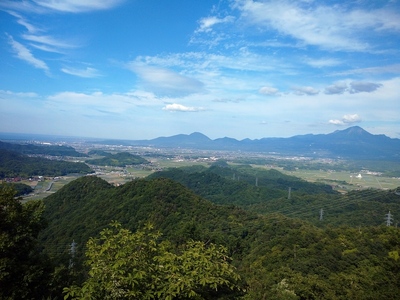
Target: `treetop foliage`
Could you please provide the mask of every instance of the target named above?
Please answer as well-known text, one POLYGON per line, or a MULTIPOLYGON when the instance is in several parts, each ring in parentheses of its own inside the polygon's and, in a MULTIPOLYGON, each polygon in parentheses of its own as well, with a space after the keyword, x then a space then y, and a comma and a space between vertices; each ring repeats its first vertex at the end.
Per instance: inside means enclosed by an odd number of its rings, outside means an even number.
POLYGON ((42 216, 44 208, 42 201, 31 201, 25 204, 21 204, 18 198, 15 198, 15 192, 10 185, 1 185, 0 188, 0 287, 0 299, 35 299, 40 298, 43 280, 47 280, 50 273, 41 261, 41 256, 35 249, 37 237, 39 233, 44 227, 46 223, 42 216))
POLYGON ((64 289, 65 298, 82 299, 216 299, 221 295, 233 294, 242 291, 238 285, 240 278, 235 269, 229 262, 230 260, 226 253, 226 248, 201 242, 190 241, 175 251, 168 242, 159 242, 160 233, 153 230, 152 225, 147 224, 141 229, 134 233, 127 229, 122 228, 120 223, 114 222, 110 228, 103 229, 99 238, 92 238, 88 241, 86 253, 87 259, 86 263, 89 267, 89 276, 82 286, 74 286, 64 289))

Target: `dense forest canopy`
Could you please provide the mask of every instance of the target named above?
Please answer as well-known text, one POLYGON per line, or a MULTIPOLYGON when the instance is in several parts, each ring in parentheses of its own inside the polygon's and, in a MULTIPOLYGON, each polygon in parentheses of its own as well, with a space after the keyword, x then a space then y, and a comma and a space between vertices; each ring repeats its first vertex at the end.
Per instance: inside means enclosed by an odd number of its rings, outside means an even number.
POLYGON ((112 154, 109 152, 107 152, 103 150, 90 150, 88 153, 88 155, 94 155, 105 156, 109 156, 112 154))
MULTIPOLYGON (((176 247, 192 240, 223 245, 246 286, 246 294, 239 297, 246 299, 377 299, 381 297, 388 299, 395 299, 400 291, 397 283, 400 279, 399 270, 400 232, 396 227, 383 224, 379 226, 333 226, 328 224, 316 226, 306 221, 269 212, 262 215, 247 211, 233 205, 216 205, 200 197, 182 185, 167 178, 138 179, 118 187, 115 187, 96 177, 91 176, 77 179, 45 199, 46 208, 44 216, 48 219, 49 227, 42 232, 41 239, 45 252, 56 262, 61 265, 67 265, 70 259, 70 246, 73 241, 77 246, 75 267, 84 271, 84 266, 79 267, 79 261, 84 260, 85 244, 91 237, 95 237, 113 220, 120 222, 123 227, 135 232, 150 220, 163 234, 161 240, 167 241, 176 247)), ((399 199, 386 199, 398 205, 399 199)), ((326 194, 330 197, 336 195, 326 194)))
POLYGON ((89 174, 93 172, 90 167, 83 163, 77 162, 72 162, 56 160, 51 160, 40 157, 29 157, 16 152, 0 149, 0 178, 26 177, 37 176, 62 176, 71 173, 89 174))
POLYGON ((154 173, 148 178, 169 178, 182 184, 197 194, 217 204, 236 205, 253 212, 262 214, 277 213, 294 218, 300 218, 312 222, 317 225, 340 225, 363 226, 384 224, 384 217, 390 210, 394 216, 400 216, 400 197, 392 191, 385 191, 369 189, 360 191, 352 191, 344 195, 334 191, 330 185, 307 182, 293 176, 288 176, 274 169, 266 170, 251 167, 246 165, 231 166, 219 163, 208 168, 199 166, 174 168, 154 173))

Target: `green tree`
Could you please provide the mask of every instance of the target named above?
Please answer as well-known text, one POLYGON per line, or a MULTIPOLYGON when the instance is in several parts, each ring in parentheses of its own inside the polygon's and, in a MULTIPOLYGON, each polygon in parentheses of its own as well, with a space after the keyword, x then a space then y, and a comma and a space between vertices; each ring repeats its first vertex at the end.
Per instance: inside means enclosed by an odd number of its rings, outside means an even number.
POLYGON ((14 197, 16 192, 8 185, 2 185, 0 188, 0 289, 0 299, 40 299, 45 293, 45 284, 48 273, 40 256, 35 250, 36 243, 39 232, 44 226, 44 221, 42 217, 44 206, 41 201, 31 201, 25 204, 21 204, 19 199, 14 197))
POLYGON ((240 294, 244 291, 240 287, 240 278, 231 264, 224 247, 205 243, 192 241, 173 252, 170 242, 158 242, 161 234, 154 231, 151 225, 146 225, 143 229, 133 233, 127 229, 123 229, 120 224, 115 222, 100 233, 100 238, 92 238, 88 241, 86 254, 89 267, 89 278, 83 283, 82 287, 74 286, 64 288, 65 298, 80 299, 214 299, 220 299, 228 295, 231 300, 236 294, 240 294))

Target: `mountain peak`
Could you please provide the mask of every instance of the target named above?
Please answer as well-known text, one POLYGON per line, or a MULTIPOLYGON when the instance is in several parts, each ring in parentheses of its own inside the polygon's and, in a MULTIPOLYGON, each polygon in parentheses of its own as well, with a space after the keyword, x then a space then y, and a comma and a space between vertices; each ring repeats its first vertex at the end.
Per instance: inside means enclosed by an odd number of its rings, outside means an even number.
POLYGON ((199 132, 194 132, 189 135, 191 138, 195 138, 197 140, 205 140, 209 141, 211 139, 209 138, 205 135, 199 132))
POLYGON ((362 128, 358 126, 353 126, 343 130, 337 130, 330 134, 329 135, 339 136, 344 137, 364 137, 371 136, 373 135, 362 128))

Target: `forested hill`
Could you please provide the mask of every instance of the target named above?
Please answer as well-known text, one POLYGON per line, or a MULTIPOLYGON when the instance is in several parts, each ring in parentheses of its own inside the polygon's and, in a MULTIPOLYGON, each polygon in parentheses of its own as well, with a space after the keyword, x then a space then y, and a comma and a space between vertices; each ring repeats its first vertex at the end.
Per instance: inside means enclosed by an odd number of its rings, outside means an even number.
POLYGON ((46 209, 45 216, 50 225, 43 235, 45 240, 51 235, 50 243, 62 248, 73 241, 65 240, 72 237, 75 241, 82 244, 87 238, 96 234, 113 220, 117 220, 125 226, 134 230, 138 228, 146 222, 150 221, 158 228, 163 228, 163 232, 177 240, 188 239, 208 239, 217 240, 213 233, 201 228, 205 220, 212 221, 207 225, 217 229, 229 228, 228 221, 229 214, 238 214, 239 210, 214 205, 210 202, 201 198, 188 189, 170 179, 136 180, 117 187, 112 186, 105 181, 95 176, 86 176, 78 179, 66 185, 58 191, 45 199, 46 209))
POLYGON ((250 166, 245 165, 233 167, 216 165, 206 168, 193 167, 173 168, 154 173, 148 178, 160 178, 165 177, 179 182, 192 190, 197 194, 217 204, 232 204, 242 206, 246 206, 263 203, 273 199, 288 197, 289 188, 295 193, 299 195, 332 194, 337 194, 330 185, 311 183, 296 177, 286 175, 274 169, 268 170, 255 169, 250 166))
POLYGON ((400 214, 400 196, 390 190, 384 191, 371 189, 359 191, 353 191, 343 195, 334 191, 330 185, 311 183, 293 176, 286 175, 276 170, 264 170, 245 165, 234 166, 222 165, 215 165, 208 168, 196 166, 190 167, 174 168, 154 173, 148 178, 169 178, 182 184, 201 196, 217 204, 236 205, 259 214, 279 213, 294 218, 300 218, 321 226, 332 225, 336 226, 345 225, 355 226, 380 225, 385 223, 385 215, 390 211, 395 217, 394 222, 399 224, 400 214))
POLYGON ((112 154, 105 152, 101 153, 106 156, 102 158, 87 160, 86 162, 90 164, 104 166, 109 166, 124 167, 128 165, 132 165, 147 164, 150 162, 140 156, 131 154, 127 152, 121 152, 116 154, 112 154))
MULTIPOLYGON (((68 184, 44 200, 46 207, 45 216, 48 221, 48 227, 41 235, 41 244, 46 252, 66 269, 71 260, 71 243, 76 242, 77 256, 82 256, 87 239, 91 236, 96 236, 112 219, 121 222, 124 227, 133 230, 140 228, 143 223, 150 221, 164 234, 162 238, 178 245, 191 239, 225 245, 247 287, 247 294, 241 299, 396 299, 400 292, 400 267, 399 263, 400 243, 400 230, 394 227, 378 226, 350 228, 344 226, 338 227, 318 228, 304 221, 289 218, 274 214, 256 215, 231 205, 223 206, 214 204, 198 196, 181 184, 165 178, 135 180, 119 187, 115 187, 96 177, 88 176, 78 179, 68 184)), ((74 272, 81 272, 83 267, 76 263, 74 272)))
POLYGON ((40 155, 59 156, 82 157, 87 157, 87 155, 83 153, 77 152, 73 147, 62 145, 46 145, 26 144, 22 144, 8 143, 0 141, 0 149, 8 150, 28 155, 40 155))
POLYGON ((72 173, 88 174, 93 172, 90 167, 83 163, 52 160, 40 157, 29 157, 16 152, 0 149, 0 178, 26 177, 37 176, 60 176, 72 173))

